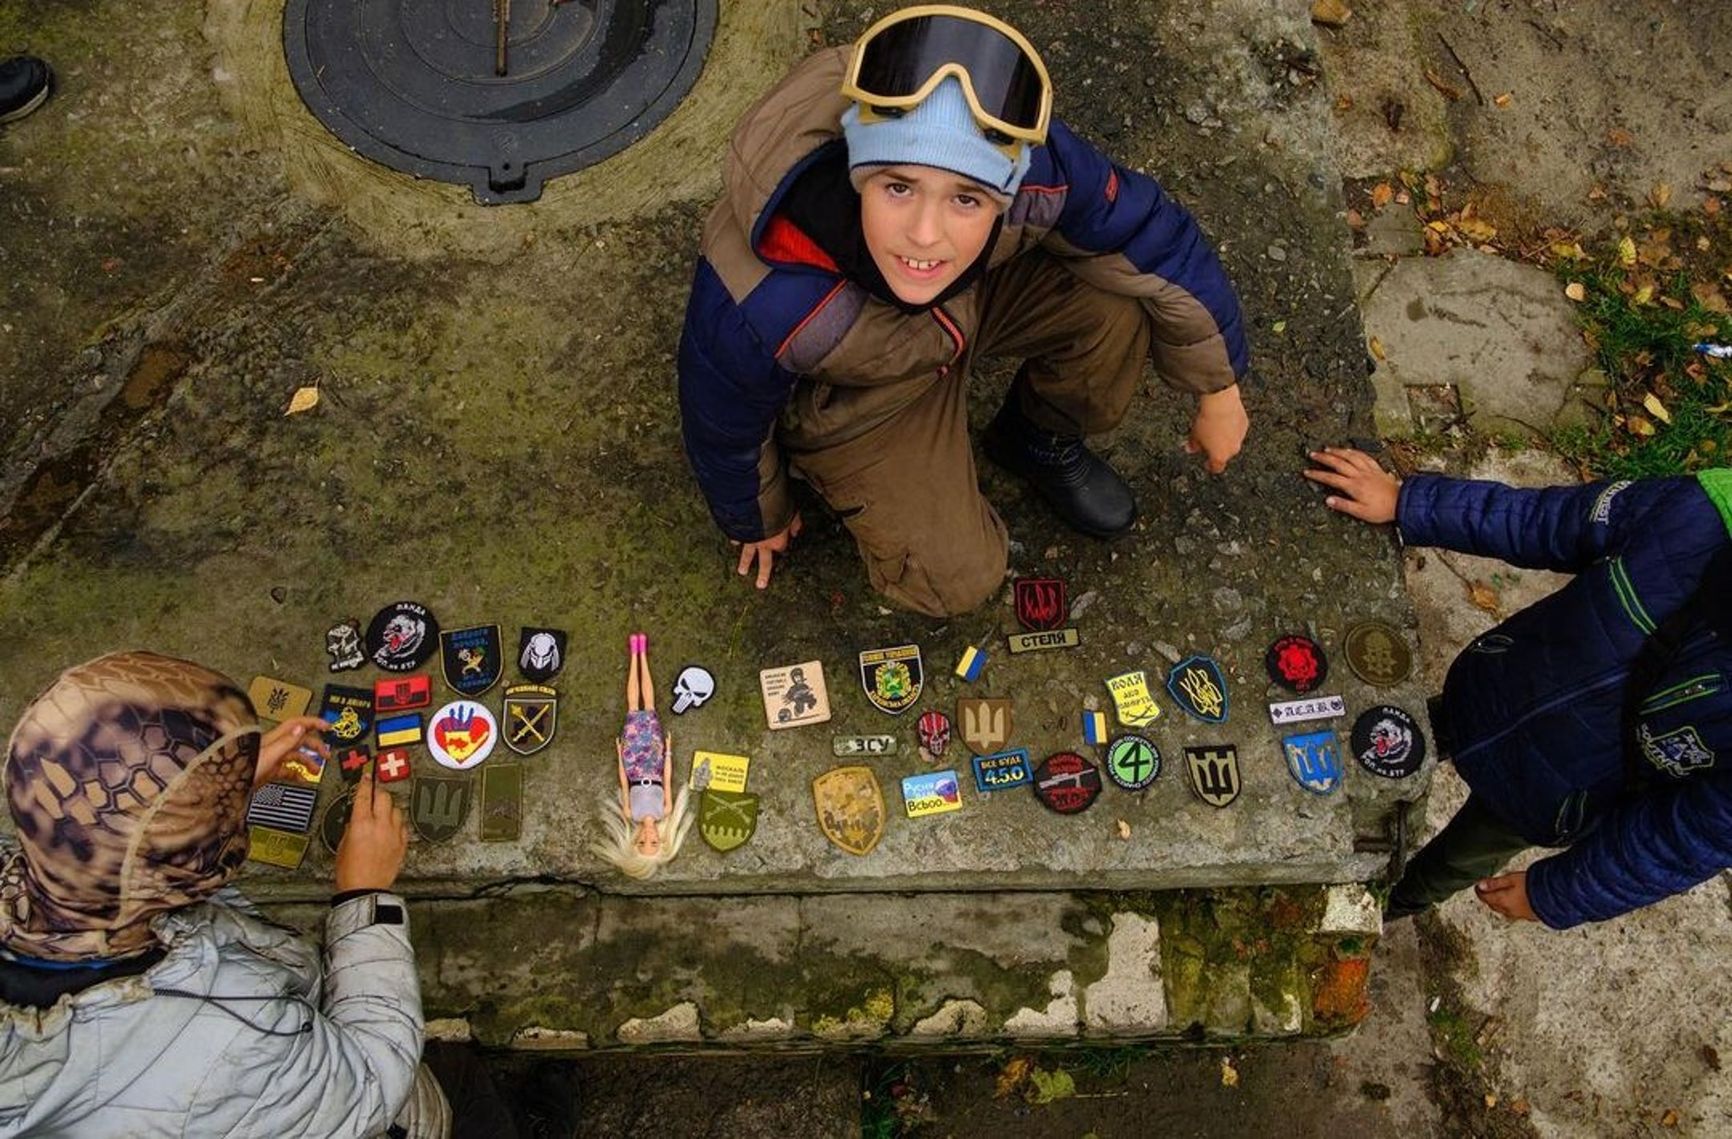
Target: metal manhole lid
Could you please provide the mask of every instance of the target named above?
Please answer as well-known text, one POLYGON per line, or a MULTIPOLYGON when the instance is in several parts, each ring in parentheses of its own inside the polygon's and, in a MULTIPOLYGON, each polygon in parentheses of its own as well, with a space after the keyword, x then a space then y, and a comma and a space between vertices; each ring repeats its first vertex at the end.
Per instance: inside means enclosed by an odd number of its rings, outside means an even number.
POLYGON ((546 180, 600 161, 639 139, 669 114, 696 81, 717 21, 715 0, 321 0, 287 0, 284 16, 284 51, 296 90, 314 115, 343 142, 366 158, 415 176, 468 185, 481 204, 534 201, 546 180), (501 16, 506 30, 501 60, 501 16))

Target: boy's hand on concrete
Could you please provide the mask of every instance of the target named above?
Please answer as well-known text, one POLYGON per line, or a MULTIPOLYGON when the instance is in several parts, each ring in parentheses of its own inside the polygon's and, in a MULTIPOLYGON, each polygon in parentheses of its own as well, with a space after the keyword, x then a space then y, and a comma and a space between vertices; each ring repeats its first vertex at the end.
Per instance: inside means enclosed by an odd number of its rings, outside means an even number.
POLYGON ((1200 396, 1196 415, 1185 443, 1185 450, 1191 454, 1203 454, 1206 471, 1216 474, 1222 473, 1228 464, 1240 451, 1248 431, 1248 417, 1241 399, 1238 386, 1200 396))
POLYGON ((361 889, 389 890, 394 884, 404 859, 408 840, 407 824, 392 795, 378 789, 370 767, 356 788, 353 806, 347 828, 337 850, 335 869, 335 888, 338 893, 361 889))
POLYGON ((263 736, 253 784, 255 790, 272 781, 278 774, 286 757, 298 748, 307 747, 327 759, 331 751, 321 735, 328 725, 320 717, 302 716, 284 721, 263 736))
POLYGON ((1377 524, 1393 521, 1396 515, 1400 483, 1395 477, 1385 472, 1371 456, 1352 448, 1327 448, 1311 452, 1310 456, 1322 469, 1311 469, 1304 472, 1306 478, 1344 493, 1325 497, 1325 504, 1330 508, 1367 522, 1377 524))
POLYGON ((1518 871, 1480 880, 1475 886, 1476 894, 1483 903, 1506 918, 1512 920, 1538 921, 1537 916, 1530 905, 1525 879, 1525 871, 1518 871))
POLYGON ((766 589, 771 579, 775 555, 785 555, 793 538, 799 535, 804 526, 801 516, 797 510, 786 529, 778 534, 755 543, 742 543, 737 572, 742 576, 747 576, 755 559, 758 564, 756 583, 756 589, 766 589))

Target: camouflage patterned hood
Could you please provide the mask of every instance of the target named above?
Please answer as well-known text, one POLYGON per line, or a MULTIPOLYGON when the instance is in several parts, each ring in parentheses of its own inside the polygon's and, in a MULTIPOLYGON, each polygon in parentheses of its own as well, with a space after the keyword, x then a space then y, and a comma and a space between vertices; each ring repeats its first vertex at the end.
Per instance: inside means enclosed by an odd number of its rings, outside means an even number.
POLYGON ((245 815, 260 746, 256 716, 247 695, 226 677, 199 665, 146 651, 113 653, 67 670, 23 711, 10 739, 4 775, 6 795, 21 845, 0 864, 0 946, 18 955, 57 962, 126 956, 152 946, 151 918, 209 897, 235 875, 248 854, 245 815))

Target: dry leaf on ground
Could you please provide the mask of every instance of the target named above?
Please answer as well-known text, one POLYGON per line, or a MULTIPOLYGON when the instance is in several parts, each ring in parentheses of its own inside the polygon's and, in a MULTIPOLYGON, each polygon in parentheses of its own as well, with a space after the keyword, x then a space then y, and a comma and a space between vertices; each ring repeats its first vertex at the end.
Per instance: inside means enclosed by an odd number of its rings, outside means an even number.
POLYGON ((1572 282, 1566 286, 1564 291, 1567 298, 1575 302, 1583 302, 1586 298, 1586 290, 1584 285, 1580 282, 1572 282))
POLYGON ((1344 25, 1352 16, 1351 9, 1341 0, 1314 0, 1311 9, 1311 20, 1326 27, 1338 28, 1344 25))
POLYGON ((1672 187, 1667 183, 1661 182, 1652 187, 1648 195, 1648 200, 1655 209, 1665 209, 1672 197, 1672 187))
POLYGON ((1670 425, 1672 420, 1669 411, 1655 394, 1647 393, 1643 398, 1643 407, 1664 424, 1670 425))
POLYGON ((1635 243, 1632 237, 1626 235, 1620 241, 1618 247, 1618 261, 1620 265, 1627 268, 1636 265, 1637 255, 1635 243))
POLYGON ((318 405, 320 398, 319 386, 315 384, 301 387, 295 391, 284 413, 285 417, 308 411, 318 405))
POLYGON ((1376 359, 1380 361, 1386 360, 1386 355, 1384 347, 1381 341, 1377 336, 1374 335, 1369 338, 1369 350, 1376 359))
POLYGON ((1380 209, 1392 202, 1394 195, 1394 189, 1386 182, 1380 182, 1371 189, 1371 200, 1374 208, 1380 209))
POLYGON ((995 1098, 1006 1098, 1020 1089, 1027 1081, 1034 1062, 1030 1057, 1019 1056, 1011 1059, 1003 1066, 996 1080, 995 1098))
POLYGON ((1512 100, 1512 93, 1506 92, 1494 96, 1493 101, 1494 105, 1501 109, 1509 106, 1512 100))
POLYGON ((1221 1084, 1225 1087, 1236 1087, 1239 1082, 1239 1075, 1230 1058, 1223 1055, 1221 1059, 1221 1084))
POLYGON ((1630 415, 1627 420, 1627 425, 1633 434, 1644 438, 1653 436, 1657 431, 1652 422, 1640 415, 1630 415))
POLYGON ((1467 593, 1468 598, 1475 607, 1495 616, 1501 614, 1501 598, 1493 587, 1482 581, 1474 581, 1468 584, 1467 593))

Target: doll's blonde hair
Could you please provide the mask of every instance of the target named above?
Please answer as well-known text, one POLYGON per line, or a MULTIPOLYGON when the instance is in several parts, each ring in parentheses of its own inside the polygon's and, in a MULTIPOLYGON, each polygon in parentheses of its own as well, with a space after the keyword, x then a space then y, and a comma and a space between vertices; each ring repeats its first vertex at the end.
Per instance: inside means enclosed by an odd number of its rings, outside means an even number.
POLYGON ((661 821, 662 845, 657 855, 646 855, 636 850, 635 839, 636 826, 623 816, 617 795, 611 792, 602 794, 601 800, 604 838, 590 846, 591 851, 614 865, 623 873, 635 879, 651 878, 662 865, 672 860, 682 846, 693 820, 689 814, 688 787, 681 788, 667 817, 661 821))

